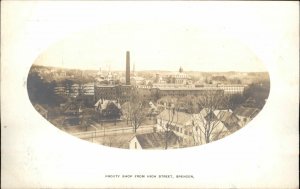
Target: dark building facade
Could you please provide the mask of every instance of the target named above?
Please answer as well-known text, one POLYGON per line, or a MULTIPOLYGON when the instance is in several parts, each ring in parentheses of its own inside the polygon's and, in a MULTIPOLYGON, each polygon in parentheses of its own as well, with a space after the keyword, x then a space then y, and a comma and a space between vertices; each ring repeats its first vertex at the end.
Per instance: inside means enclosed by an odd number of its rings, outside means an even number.
POLYGON ((131 92, 133 88, 131 85, 110 85, 112 86, 106 85, 101 85, 99 86, 95 86, 95 99, 96 101, 102 98, 102 99, 109 100, 117 100, 121 103, 128 101, 131 95, 131 92))
POLYGON ((106 100, 116 100, 117 98, 116 86, 110 85, 99 85, 94 87, 96 88, 94 89, 95 93, 95 100, 97 101, 102 98, 106 100))

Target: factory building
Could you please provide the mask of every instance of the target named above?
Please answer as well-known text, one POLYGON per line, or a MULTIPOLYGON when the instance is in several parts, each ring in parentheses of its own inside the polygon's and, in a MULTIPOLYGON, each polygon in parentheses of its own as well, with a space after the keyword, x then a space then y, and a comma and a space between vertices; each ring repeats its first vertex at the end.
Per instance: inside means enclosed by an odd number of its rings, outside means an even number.
POLYGON ((126 53, 126 74, 125 72, 126 80, 126 85, 121 85, 103 84, 99 84, 94 86, 95 98, 96 101, 100 99, 111 100, 117 100, 121 103, 123 103, 129 100, 131 94, 132 88, 132 86, 130 82, 130 53, 128 50, 126 53))
MULTIPOLYGON (((157 86, 150 87, 142 86, 134 86, 137 88, 138 94, 147 100, 151 101, 155 101, 164 96, 181 97, 189 95, 199 96, 207 94, 209 92, 214 92, 220 94, 224 94, 224 89, 220 87, 190 87, 187 84, 190 78, 184 73, 181 67, 178 74, 172 75, 173 82, 170 84, 157 84, 157 86), (159 85, 168 85, 166 86, 161 86, 159 85)), ((131 83, 130 76, 130 53, 128 50, 126 53, 126 70, 125 77, 126 85, 119 85, 103 84, 95 85, 95 91, 94 89, 95 97, 96 101, 100 99, 111 100, 118 100, 121 104, 129 100, 134 87, 131 83)))
POLYGON ((216 88, 212 89, 213 88, 158 88, 157 92, 160 97, 168 96, 177 97, 181 97, 189 95, 198 96, 205 95, 209 93, 210 94, 224 94, 224 90, 216 88))

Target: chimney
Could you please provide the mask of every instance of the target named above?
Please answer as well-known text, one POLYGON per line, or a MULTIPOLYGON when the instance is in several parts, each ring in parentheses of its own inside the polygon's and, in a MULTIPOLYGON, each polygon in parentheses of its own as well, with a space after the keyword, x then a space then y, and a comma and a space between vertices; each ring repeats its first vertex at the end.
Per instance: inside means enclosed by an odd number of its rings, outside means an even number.
POLYGON ((130 53, 128 50, 126 53, 126 85, 130 85, 130 53))

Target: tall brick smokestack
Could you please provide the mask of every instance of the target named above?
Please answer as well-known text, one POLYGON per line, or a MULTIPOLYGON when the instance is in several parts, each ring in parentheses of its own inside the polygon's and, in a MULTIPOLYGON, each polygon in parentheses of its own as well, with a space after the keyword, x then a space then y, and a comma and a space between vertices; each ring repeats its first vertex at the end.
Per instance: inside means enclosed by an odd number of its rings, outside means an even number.
POLYGON ((128 50, 126 53, 126 85, 130 85, 130 53, 128 50))

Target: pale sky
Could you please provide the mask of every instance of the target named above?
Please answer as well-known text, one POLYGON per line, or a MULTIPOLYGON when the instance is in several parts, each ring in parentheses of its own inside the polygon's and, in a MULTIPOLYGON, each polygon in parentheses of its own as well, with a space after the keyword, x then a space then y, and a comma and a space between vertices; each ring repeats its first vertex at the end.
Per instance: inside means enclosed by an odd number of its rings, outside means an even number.
MULTIPOLYGON (((126 51, 130 51, 131 57, 131 64, 135 64, 135 70, 158 70, 177 71, 181 65, 185 71, 266 71, 265 67, 253 52, 237 38, 228 35, 224 32, 216 30, 216 28, 221 28, 227 24, 238 24, 235 22, 223 23, 224 18, 219 19, 213 18, 210 20, 216 24, 211 27, 211 23, 207 23, 204 18, 211 14, 207 12, 200 12, 196 9, 180 8, 181 11, 185 10, 184 20, 179 16, 176 17, 174 12, 170 12, 171 16, 163 13, 163 6, 158 13, 162 19, 152 19, 150 15, 155 14, 140 8, 133 8, 130 16, 125 15, 124 18, 116 16, 109 12, 105 12, 99 16, 107 18, 110 22, 99 19, 99 23, 96 22, 95 27, 82 29, 51 46, 45 51, 41 55, 34 64, 69 68, 90 69, 100 69, 107 70, 110 65, 111 70, 125 70, 125 59, 126 51), (199 17, 199 19, 190 19, 188 23, 183 21, 193 17, 199 17), (145 17, 144 21, 139 17, 145 17), (176 22, 177 17, 181 21, 176 22)), ((249 38, 254 38, 250 31, 248 34, 249 38)), ((232 15, 224 15, 224 17, 232 18, 232 15)), ((247 37, 247 33, 242 34, 247 37)))

